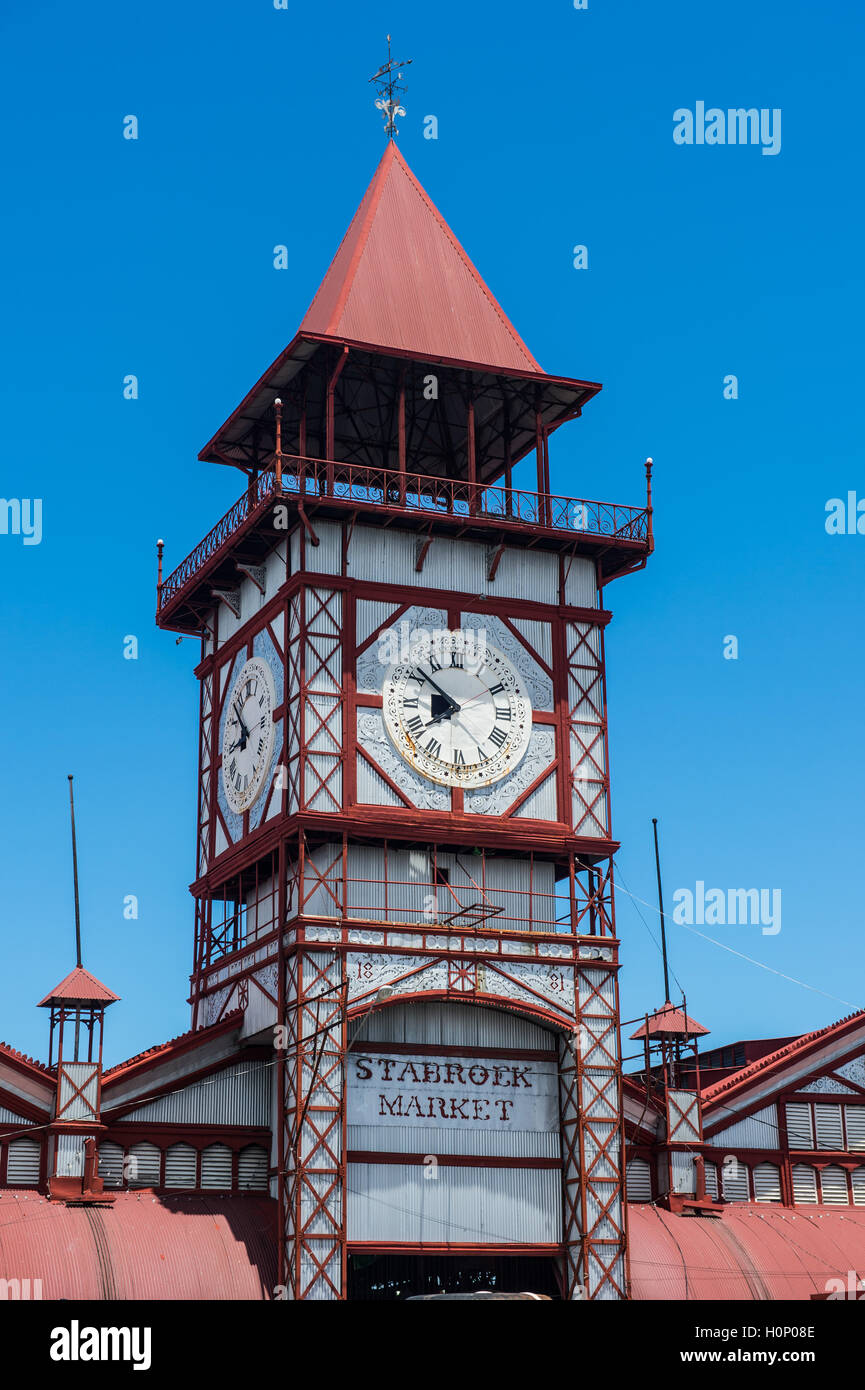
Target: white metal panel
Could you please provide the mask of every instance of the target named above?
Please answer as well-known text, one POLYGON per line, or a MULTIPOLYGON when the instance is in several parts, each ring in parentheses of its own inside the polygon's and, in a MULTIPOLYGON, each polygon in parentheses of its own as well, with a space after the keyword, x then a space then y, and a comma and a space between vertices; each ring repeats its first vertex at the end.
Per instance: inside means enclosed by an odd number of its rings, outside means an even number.
POLYGON ((749 1198, 749 1171, 746 1165, 732 1157, 724 1161, 722 1169, 722 1189, 725 1200, 732 1202, 747 1202, 749 1198))
POLYGON ((511 1243, 544 1243, 560 1241, 562 1221, 561 1176, 559 1169, 514 1169, 388 1164, 349 1163, 347 1182, 348 1197, 347 1220, 349 1241, 511 1243), (436 1177, 425 1178, 425 1173, 437 1173, 436 1177))
POLYGON ((4 1123, 15 1124, 23 1127, 32 1122, 23 1118, 7 1108, 0 1105, 0 1123, 4 1123))
POLYGON ((787 1103, 786 1108, 786 1118, 788 1149, 814 1149, 814 1142, 812 1118, 812 1105, 805 1103, 787 1103))
POLYGON ((520 633, 548 666, 552 666, 552 632, 550 623, 528 619, 513 617, 510 622, 520 633))
MULTIPOLYGON (((387 1129, 387 1151, 392 1153, 448 1155, 455 1154, 474 1156, 558 1159, 560 1155, 560 1141, 558 1131, 523 1130, 519 1131, 456 1129, 429 1127, 412 1127, 395 1125, 387 1129)), ((348 1124, 347 1129, 347 1148, 355 1152, 375 1152, 381 1150, 382 1134, 380 1126, 373 1124, 348 1124)), ((362 1051, 362 1042, 356 1048, 362 1051)))
POLYGON ((565 557, 565 604, 575 607, 592 608, 597 607, 597 588, 594 562, 586 557, 565 557))
POLYGON ((84 1136, 76 1134, 66 1134, 60 1133, 57 1137, 57 1147, 56 1170, 58 1176, 67 1177, 79 1177, 83 1175, 84 1167, 84 1136))
POLYGON ((847 1141, 846 1145, 847 1149, 857 1151, 865 1149, 865 1105, 848 1105, 844 1106, 845 1114, 845 1122, 847 1141))
POLYGON ((200 1184, 203 1189, 215 1189, 226 1190, 232 1187, 232 1150, 225 1145, 213 1144, 204 1149, 201 1154, 201 1179, 200 1184))
POLYGON ((517 1051, 522 1048, 537 1050, 555 1050, 555 1037, 550 1031, 514 1013, 489 1008, 451 1003, 429 1002, 384 1009, 370 1015, 364 1025, 361 1037, 367 1041, 394 1042, 413 1042, 442 1046, 493 1046, 517 1051))
POLYGON ((7 1183, 11 1186, 37 1186, 39 1178, 41 1149, 40 1142, 27 1138, 22 1138, 10 1141, 7 1153, 7 1183))
POLYGON ((627 1201, 644 1203, 652 1201, 651 1169, 647 1160, 636 1158, 627 1163, 626 1178, 627 1201))
POLYGON ((128 1185, 132 1187, 154 1187, 160 1184, 161 1151, 154 1145, 145 1141, 133 1145, 129 1148, 125 1166, 128 1185))
POLYGON ((265 1060, 248 1060, 224 1069, 200 1080, 181 1087, 129 1113, 123 1121, 155 1121, 175 1123, 270 1125, 269 1069, 265 1060))
POLYGON ((820 1176, 821 1188, 821 1199, 824 1204, 837 1206, 842 1205, 849 1205, 849 1196, 846 1171, 838 1165, 830 1165, 823 1169, 820 1176))
POLYGON ((320 543, 317 547, 308 542, 306 548, 306 570, 329 575, 340 575, 342 567, 342 529, 338 522, 315 520, 315 531, 320 543))
POLYGON ((781 1203, 781 1187, 780 1170, 777 1165, 766 1162, 755 1165, 753 1172, 754 1197, 756 1202, 771 1203, 781 1203))
POLYGON ((359 599, 356 605, 356 642, 359 647, 396 612, 399 606, 395 603, 375 600, 359 599))
POLYGON ((58 1101, 58 1112, 62 1112, 63 1120, 92 1120, 97 1105, 97 1090, 98 1068, 96 1062, 63 1062, 60 1078, 58 1101))
POLYGON ((165 1188, 191 1189, 197 1186, 197 1152, 192 1146, 181 1143, 168 1147, 165 1157, 165 1188))
POLYGON ((841 1104, 821 1104, 814 1107, 817 1148, 838 1151, 843 1148, 843 1139, 841 1109, 841 1104))
POLYGON ((267 1150, 260 1146, 252 1145, 241 1150, 238 1157, 238 1185, 240 1190, 261 1191, 268 1191, 268 1173, 269 1163, 267 1150))
POLYGON ((103 1179, 106 1188, 120 1188, 123 1183, 123 1169, 124 1151, 121 1145, 109 1141, 100 1144, 98 1150, 98 1176, 103 1179))
POLYGON ((853 1170, 851 1174, 851 1182, 853 1197, 853 1203, 857 1206, 865 1206, 865 1166, 860 1166, 853 1170))
POLYGON ((718 1168, 716 1164, 711 1162, 705 1162, 705 1182, 707 1194, 717 1200, 719 1194, 718 1181, 718 1168))
POLYGON ((691 1195, 696 1194, 696 1173, 694 1157, 692 1154, 675 1151, 671 1155, 672 1167, 673 1191, 678 1194, 691 1195))
POLYGON ((798 1205, 806 1205, 818 1204, 816 1170, 808 1165, 798 1164, 792 1167, 793 1191, 794 1203, 798 1205))
POLYGON ((714 1146, 721 1147, 728 1146, 746 1148, 771 1149, 779 1146, 778 1116, 776 1105, 770 1105, 756 1112, 752 1115, 713 1134, 710 1141, 714 1146))

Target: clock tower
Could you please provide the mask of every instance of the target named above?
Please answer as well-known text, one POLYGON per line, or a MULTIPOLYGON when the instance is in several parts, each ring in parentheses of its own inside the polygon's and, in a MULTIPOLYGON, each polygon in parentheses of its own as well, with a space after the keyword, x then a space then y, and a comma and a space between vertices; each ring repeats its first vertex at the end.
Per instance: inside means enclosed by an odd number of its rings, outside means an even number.
POLYGON ((246 475, 241 499, 172 574, 158 583, 158 624, 201 637, 196 916, 191 1002, 196 1028, 242 1009, 244 1039, 274 1046, 272 1193, 278 1199, 281 1283, 293 1299, 400 1297, 401 1292, 489 1285, 605 1300, 627 1296, 621 1082, 605 673, 606 585, 644 564, 652 548, 651 504, 624 507, 551 494, 549 440, 558 427, 576 420, 600 386, 543 372, 391 140, 298 333, 199 455, 246 475))

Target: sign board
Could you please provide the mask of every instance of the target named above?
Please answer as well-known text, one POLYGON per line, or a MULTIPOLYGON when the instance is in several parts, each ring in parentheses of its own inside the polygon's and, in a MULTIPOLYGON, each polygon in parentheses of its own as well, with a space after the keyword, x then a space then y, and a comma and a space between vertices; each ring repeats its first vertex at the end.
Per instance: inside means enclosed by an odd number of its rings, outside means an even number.
POLYGON ((348 1125, 472 1128, 477 1130, 556 1131, 559 1123, 558 1078, 555 1061, 505 1059, 419 1055, 349 1052, 347 1117, 348 1125))

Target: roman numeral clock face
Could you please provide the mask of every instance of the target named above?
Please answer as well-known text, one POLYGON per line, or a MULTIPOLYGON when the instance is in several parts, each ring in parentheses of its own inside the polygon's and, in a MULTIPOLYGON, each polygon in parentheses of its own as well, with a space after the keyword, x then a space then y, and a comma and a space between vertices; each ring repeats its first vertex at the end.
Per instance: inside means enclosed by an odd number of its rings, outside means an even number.
POLYGON ((498 650, 477 640, 475 633, 458 630, 436 634, 427 648, 418 647, 406 661, 389 668, 383 684, 383 714, 386 728, 401 757, 424 776, 440 784, 476 789, 496 782, 514 770, 527 749, 532 727, 532 708, 525 686, 509 660, 498 650))
POLYGON ((222 747, 222 779, 225 796, 231 810, 240 815, 252 806, 266 782, 273 750, 275 731, 273 716, 276 700, 274 679, 269 665, 262 659, 254 657, 246 662, 227 698, 222 747))

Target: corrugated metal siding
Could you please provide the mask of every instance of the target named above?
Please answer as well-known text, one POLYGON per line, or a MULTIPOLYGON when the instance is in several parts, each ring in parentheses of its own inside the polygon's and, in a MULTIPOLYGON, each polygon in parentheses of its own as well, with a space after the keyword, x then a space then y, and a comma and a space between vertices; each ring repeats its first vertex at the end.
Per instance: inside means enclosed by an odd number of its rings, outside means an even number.
POLYGON ((62 1112, 64 1120, 92 1120, 96 1107, 97 1085, 97 1072, 92 1062, 64 1062, 60 1077, 58 1101, 58 1110, 62 1112))
POLYGON ((57 1157, 56 1170, 58 1175, 66 1177, 81 1176, 84 1170, 84 1137, 79 1135, 62 1133, 57 1136, 57 1157))
POLYGON ((763 1203, 775 1203, 781 1201, 781 1188, 780 1171, 777 1165, 768 1162, 757 1164, 753 1170, 753 1184, 755 1201, 763 1203))
POLYGON ((266 1192, 268 1188, 268 1180, 269 1158, 267 1150, 260 1146, 252 1145, 241 1150, 238 1157, 238 1186, 241 1191, 249 1191, 253 1190, 266 1192))
POLYGON ((705 1181, 707 1194, 717 1199, 719 1194, 718 1183, 718 1169, 716 1164, 710 1162, 706 1162, 705 1167, 705 1181))
POLYGON ((724 1128, 711 1136, 709 1142, 713 1145, 719 1147, 729 1146, 733 1147, 767 1149, 777 1148, 780 1142, 779 1137, 777 1107, 771 1104, 747 1118, 724 1128))
POLYGON ((814 1148, 814 1143, 812 1119, 812 1108, 810 1104, 800 1103, 788 1103, 786 1107, 786 1119, 788 1148, 793 1149, 802 1149, 809 1150, 814 1148))
POLYGON ((817 1148, 837 1151, 843 1148, 843 1140, 841 1110, 841 1104, 817 1104, 814 1108, 817 1148))
POLYGON ((747 1202, 749 1198, 749 1171, 746 1165, 734 1159, 731 1161, 725 1161, 722 1168, 722 1188, 724 1199, 730 1202, 747 1202))
POLYGON ((331 575, 341 575, 342 561, 342 528, 335 522, 316 519, 315 530, 320 542, 318 546, 307 544, 306 551, 306 569, 313 572, 331 575))
POLYGON ((853 1203, 857 1206, 865 1206, 865 1166, 860 1166, 853 1170, 851 1177, 851 1182, 853 1197, 853 1203))
POLYGON ((123 1183, 123 1168, 124 1150, 121 1146, 111 1142, 104 1142, 99 1145, 98 1152, 98 1175, 103 1179, 106 1188, 120 1188, 123 1183))
POLYGON ((130 1146, 126 1160, 127 1184, 130 1188, 160 1186, 161 1151, 154 1145, 146 1141, 130 1146))
POLYGON ((165 1188, 192 1189, 197 1186, 197 1152, 192 1146, 180 1143, 169 1147, 165 1156, 165 1188))
POLYGON ((849 1205, 849 1196, 846 1172, 841 1166, 831 1165, 823 1169, 820 1176, 822 1202, 827 1205, 849 1205))
MULTIPOLYGON (((417 572, 418 544, 416 534, 390 529, 388 533, 387 582, 394 584, 470 594, 492 594, 554 605, 558 605, 558 558, 554 554, 515 547, 504 549, 494 580, 489 582, 489 548, 483 543, 438 536, 434 538, 425 558, 423 571, 417 572)), ((382 537, 379 529, 359 526, 353 532, 348 558, 348 573, 357 579, 382 583, 382 537)))
POLYGON ((555 1036, 548 1030, 513 1013, 482 1007, 446 1003, 430 1002, 390 1008, 369 1015, 362 1036, 367 1041, 394 1042, 414 1042, 443 1046, 492 1046, 511 1049, 555 1050, 555 1036))
POLYGON ((349 1241, 451 1242, 558 1242, 561 1238, 561 1182, 559 1170, 485 1169, 438 1166, 436 1171, 418 1164, 348 1164, 348 1237, 349 1241), (426 1180, 424 1172, 437 1171, 437 1179, 426 1180))
POLYGON ((12 1111, 0 1105, 0 1122, 15 1124, 23 1128, 32 1122, 27 1120, 16 1114, 12 1111))
POLYGON ((865 1149, 865 1105, 845 1105, 845 1123, 847 1139, 846 1146, 848 1150, 858 1151, 865 1149))
POLYGON ((123 1121, 154 1121, 205 1124, 232 1124, 269 1126, 270 1122, 270 1093, 268 1064, 263 1060, 247 1060, 186 1086, 130 1112, 123 1121))
POLYGON ((808 1165, 798 1164, 793 1166, 792 1171, 794 1203, 798 1205, 807 1205, 816 1204, 818 1200, 816 1170, 808 1165))
POLYGON ((673 1189, 675 1193, 694 1195, 696 1191, 696 1169, 693 1155, 685 1153, 673 1152, 671 1156, 672 1162, 673 1189))
POLYGON ((575 607, 592 608, 597 607, 597 589, 594 563, 590 559, 583 557, 576 557, 570 560, 565 558, 565 604, 575 607))
POLYGON ((633 1202, 650 1202, 652 1198, 651 1171, 649 1163, 643 1159, 633 1159, 627 1165, 626 1177, 627 1199, 633 1202))
MULTIPOLYGON (((561 1153, 558 1131, 522 1131, 454 1129, 429 1127, 389 1125, 386 1132, 386 1147, 388 1152, 414 1154, 491 1156, 559 1159, 561 1153)), ((381 1150, 383 1134, 380 1126, 368 1124, 349 1124, 347 1128, 347 1146, 349 1150, 369 1152, 381 1150)), ((362 1053, 362 1043, 355 1050, 362 1053)))
POLYGON ((23 1138, 11 1141, 8 1146, 7 1157, 7 1181, 10 1186, 37 1186, 39 1178, 41 1147, 40 1141, 23 1138))
POLYGON ((201 1154, 201 1187, 205 1189, 213 1189, 230 1190, 232 1185, 232 1150, 225 1145, 213 1144, 204 1149, 201 1154))

